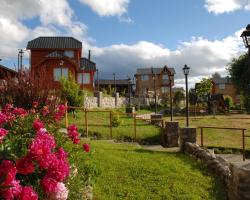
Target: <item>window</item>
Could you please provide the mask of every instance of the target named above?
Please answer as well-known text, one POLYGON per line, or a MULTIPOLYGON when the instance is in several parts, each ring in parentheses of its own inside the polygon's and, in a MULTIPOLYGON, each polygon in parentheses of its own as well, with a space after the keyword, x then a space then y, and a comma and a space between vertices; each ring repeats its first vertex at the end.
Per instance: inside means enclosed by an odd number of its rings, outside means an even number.
POLYGON ((77 78, 78 85, 79 84, 89 84, 90 82, 90 73, 78 73, 77 78))
POLYGON ((219 84, 219 89, 224 90, 225 88, 225 84, 219 84))
POLYGON ((162 76, 162 80, 168 80, 169 78, 167 74, 165 74, 162 76))
POLYGON ((141 75, 141 80, 143 81, 147 81, 148 79, 148 75, 141 75))
POLYGON ((64 78, 68 79, 68 68, 54 68, 54 81, 59 81, 62 77, 66 77, 64 78))
POLYGON ((74 56, 74 52, 71 50, 68 50, 64 51, 64 56, 71 58, 75 57, 74 56))
POLYGON ((161 87, 161 92, 165 94, 166 93, 168 93, 169 89, 168 87, 161 87))

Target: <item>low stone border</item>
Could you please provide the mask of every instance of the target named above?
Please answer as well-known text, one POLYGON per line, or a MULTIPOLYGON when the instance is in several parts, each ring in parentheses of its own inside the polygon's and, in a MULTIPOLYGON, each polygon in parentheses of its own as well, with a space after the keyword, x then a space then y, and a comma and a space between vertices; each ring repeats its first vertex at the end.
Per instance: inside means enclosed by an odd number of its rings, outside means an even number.
POLYGON ((198 145, 194 143, 185 142, 184 147, 184 153, 188 154, 195 158, 199 160, 211 171, 215 174, 224 182, 228 189, 229 186, 229 182, 231 177, 230 164, 228 163, 224 160, 216 157, 214 154, 207 150, 202 148, 198 145))

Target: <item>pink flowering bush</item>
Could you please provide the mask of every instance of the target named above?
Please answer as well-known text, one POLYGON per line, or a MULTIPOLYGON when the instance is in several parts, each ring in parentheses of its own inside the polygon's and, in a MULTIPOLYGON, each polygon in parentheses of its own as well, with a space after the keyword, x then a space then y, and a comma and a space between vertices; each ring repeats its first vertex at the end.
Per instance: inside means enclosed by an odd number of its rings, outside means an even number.
POLYGON ((0 146, 2 147, 0 153, 0 199, 12 200, 36 200, 40 199, 57 200, 66 200, 70 194, 74 200, 77 195, 83 186, 85 181, 86 185, 92 171, 89 157, 91 154, 89 145, 85 143, 81 145, 80 135, 76 126, 71 124, 68 129, 68 135, 64 135, 58 131, 58 124, 63 117, 66 110, 65 105, 56 105, 54 110, 48 105, 41 107, 38 102, 34 102, 31 110, 25 110, 21 108, 14 108, 11 104, 7 104, 0 112, 0 146), (77 170, 80 177, 76 176, 71 177, 71 174, 77 170))

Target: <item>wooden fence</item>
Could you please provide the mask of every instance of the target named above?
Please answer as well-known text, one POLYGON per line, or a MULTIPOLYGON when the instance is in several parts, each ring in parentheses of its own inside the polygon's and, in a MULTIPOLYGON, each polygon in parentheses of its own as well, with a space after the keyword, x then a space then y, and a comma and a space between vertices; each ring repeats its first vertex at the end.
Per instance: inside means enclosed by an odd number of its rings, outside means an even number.
POLYGON ((242 143, 242 152, 243 160, 244 162, 246 157, 245 154, 245 145, 246 147, 245 139, 246 137, 250 137, 250 136, 246 135, 245 136, 245 131, 248 129, 243 128, 239 128, 223 127, 207 126, 199 126, 201 127, 197 127, 201 129, 201 139, 200 137, 201 141, 200 140, 202 148, 204 145, 204 129, 217 129, 232 130, 241 131, 242 143))

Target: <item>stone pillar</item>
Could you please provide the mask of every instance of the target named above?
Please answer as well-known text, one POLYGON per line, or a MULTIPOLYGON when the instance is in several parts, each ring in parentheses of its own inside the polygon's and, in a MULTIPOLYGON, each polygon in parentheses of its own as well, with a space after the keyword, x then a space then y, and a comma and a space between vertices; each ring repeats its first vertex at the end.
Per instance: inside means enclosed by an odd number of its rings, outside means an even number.
POLYGON ((119 92, 115 93, 115 107, 118 107, 118 105, 119 93, 117 93, 119 92))
POLYGON ((102 92, 99 91, 97 95, 97 105, 98 107, 102 107, 102 99, 103 95, 102 92))
POLYGON ((250 163, 246 164, 243 162, 239 163, 230 164, 231 176, 230 183, 229 181, 228 196, 229 200, 250 200, 250 163))
POLYGON ((163 147, 178 147, 179 131, 179 122, 166 122, 165 124, 165 128, 162 129, 162 133, 161 142, 163 147))
POLYGON ((196 143, 196 128, 190 128, 186 127, 184 128, 180 128, 180 149, 183 153, 184 149, 184 146, 185 142, 196 143))
POLYGON ((151 124, 157 125, 161 125, 161 121, 159 120, 162 120, 162 114, 152 114, 151 117, 151 124))

